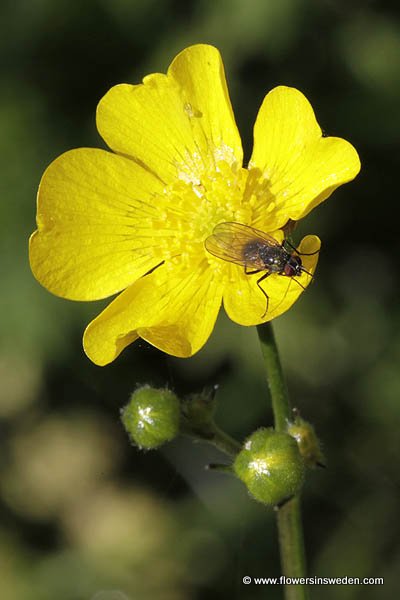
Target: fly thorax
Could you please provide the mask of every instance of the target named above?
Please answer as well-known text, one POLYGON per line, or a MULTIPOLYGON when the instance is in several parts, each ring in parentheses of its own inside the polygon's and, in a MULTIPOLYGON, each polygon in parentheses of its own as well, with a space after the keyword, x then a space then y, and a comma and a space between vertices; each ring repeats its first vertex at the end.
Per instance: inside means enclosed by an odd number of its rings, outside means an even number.
POLYGON ((263 260, 262 251, 263 253, 264 248, 263 244, 262 244, 256 240, 246 244, 243 251, 243 257, 246 262, 251 262, 260 258, 263 260))
POLYGON ((266 269, 272 272, 279 273, 283 271, 289 255, 283 250, 281 246, 271 247, 264 247, 260 251, 260 257, 266 269))

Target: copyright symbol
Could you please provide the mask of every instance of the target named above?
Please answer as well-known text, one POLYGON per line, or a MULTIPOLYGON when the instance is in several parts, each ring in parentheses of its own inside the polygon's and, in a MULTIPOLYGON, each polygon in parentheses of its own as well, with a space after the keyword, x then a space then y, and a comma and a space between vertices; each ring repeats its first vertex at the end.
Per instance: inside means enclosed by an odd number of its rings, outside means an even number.
POLYGON ((244 585, 245 583, 246 585, 251 583, 251 577, 249 576, 244 576, 242 582, 243 580, 244 585))

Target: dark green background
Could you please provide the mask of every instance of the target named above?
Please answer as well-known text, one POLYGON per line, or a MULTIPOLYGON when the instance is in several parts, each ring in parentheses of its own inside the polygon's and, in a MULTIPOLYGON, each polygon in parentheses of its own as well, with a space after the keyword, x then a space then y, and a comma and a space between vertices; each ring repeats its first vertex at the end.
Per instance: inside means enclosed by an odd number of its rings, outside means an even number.
POLYGON ((324 241, 315 283, 288 314, 276 320, 276 331, 294 405, 314 424, 322 440, 329 468, 310 472, 304 491, 304 517, 310 575, 385 577, 385 587, 337 586, 312 589, 314 599, 391 599, 397 594, 400 563, 399 528, 399 311, 398 176, 400 168, 400 23, 397 3, 372 1, 248 0, 149 1, 103 0, 4 0, 0 8, 2 69, 0 102, 1 184, 0 315, 1 520, 0 533, 1 594, 8 600, 173 600, 227 598, 281 598, 282 588, 243 586, 241 577, 280 575, 274 514, 250 499, 241 483, 221 474, 204 472, 204 465, 221 457, 205 445, 177 440, 161 451, 142 454, 130 445, 119 421, 119 410, 137 383, 166 384, 182 394, 197 391, 207 384, 219 383, 218 423, 241 439, 259 426, 272 423, 255 330, 235 326, 222 315, 206 348, 190 360, 171 359, 144 343, 133 344, 112 366, 97 368, 82 354, 82 330, 105 303, 79 304, 52 297, 32 279, 27 260, 27 237, 35 227, 35 194, 42 172, 54 158, 71 147, 105 146, 95 130, 95 105, 110 86, 122 82, 139 82, 148 72, 165 71, 173 57, 186 46, 200 41, 216 45, 223 55, 232 101, 248 159, 251 151, 253 123, 264 94, 277 84, 295 85, 310 99, 324 132, 349 139, 359 151, 363 171, 353 183, 344 186, 305 220, 297 234, 316 233, 324 241))

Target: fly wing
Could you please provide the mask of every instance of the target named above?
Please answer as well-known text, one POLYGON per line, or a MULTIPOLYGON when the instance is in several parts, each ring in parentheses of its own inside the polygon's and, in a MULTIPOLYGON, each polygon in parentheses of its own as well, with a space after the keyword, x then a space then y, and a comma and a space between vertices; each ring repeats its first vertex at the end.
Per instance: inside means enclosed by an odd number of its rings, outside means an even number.
POLYGON ((233 244, 232 242, 228 242, 226 238, 222 238, 216 234, 213 234, 206 239, 205 243, 205 247, 208 252, 217 257, 226 261, 238 264, 242 266, 246 266, 246 261, 243 255, 242 247, 233 244))
POLYGON ((214 229, 213 234, 206 239, 205 246, 208 252, 221 259, 238 264, 244 267, 252 267, 260 270, 264 270, 265 266, 258 253, 258 249, 264 246, 281 246, 272 236, 248 226, 234 222, 225 222, 217 225, 214 229))

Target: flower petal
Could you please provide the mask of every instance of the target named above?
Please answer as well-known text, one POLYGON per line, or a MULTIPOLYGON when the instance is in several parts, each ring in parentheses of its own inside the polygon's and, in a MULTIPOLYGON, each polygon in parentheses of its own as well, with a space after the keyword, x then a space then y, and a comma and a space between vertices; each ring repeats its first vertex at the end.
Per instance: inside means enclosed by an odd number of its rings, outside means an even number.
POLYGON ((322 137, 322 132, 317 122, 311 105, 302 93, 293 88, 281 86, 271 91, 265 98, 258 114, 254 129, 254 148, 249 167, 260 171, 261 175, 269 184, 267 194, 260 201, 257 209, 261 214, 268 210, 271 229, 281 227, 290 219, 297 220, 303 217, 324 200, 340 185, 353 179, 361 169, 358 154, 352 145, 343 139, 332 137, 322 137))
POLYGON ((89 358, 98 365, 104 365, 113 361, 128 344, 140 337, 167 353, 179 357, 189 357, 198 351, 208 339, 214 326, 222 298, 222 285, 204 260, 200 265, 194 268, 180 267, 173 269, 163 265, 147 276, 139 280, 118 296, 87 328, 84 335, 84 349, 89 358))
POLYGON ((231 162, 242 162, 242 151, 240 138, 235 122, 228 94, 222 61, 217 49, 208 45, 195 45, 184 50, 172 62, 167 75, 155 74, 144 77, 143 84, 135 85, 122 84, 111 88, 99 103, 97 111, 97 128, 107 144, 115 151, 132 157, 154 172, 166 183, 173 182, 177 175, 190 173, 193 178, 199 177, 213 159, 221 157, 231 162))
POLYGON ((151 228, 151 218, 157 218, 157 203, 154 197, 162 193, 162 186, 158 179, 131 160, 101 150, 89 149, 77 149, 64 154, 52 163, 44 173, 38 192, 37 230, 32 236, 30 242, 30 261, 32 270, 38 281, 53 293, 73 300, 92 300, 106 297, 123 289, 160 262, 160 257, 155 257, 151 247, 155 245, 154 234, 151 228))
MULTIPOLYGON (((242 267, 231 264, 231 284, 225 289, 223 298, 225 310, 230 318, 240 325, 251 326, 272 320, 290 308, 304 290, 302 286, 306 288, 313 279, 304 272, 300 277, 292 278, 277 274, 272 274, 259 284, 268 295, 268 310, 266 314, 267 300, 257 284, 263 273, 246 275, 242 267)), ((302 262, 305 269, 313 275, 318 261, 318 251, 320 247, 320 239, 316 236, 306 236, 302 241, 298 249, 298 253, 316 253, 309 256, 302 256, 302 262)))

